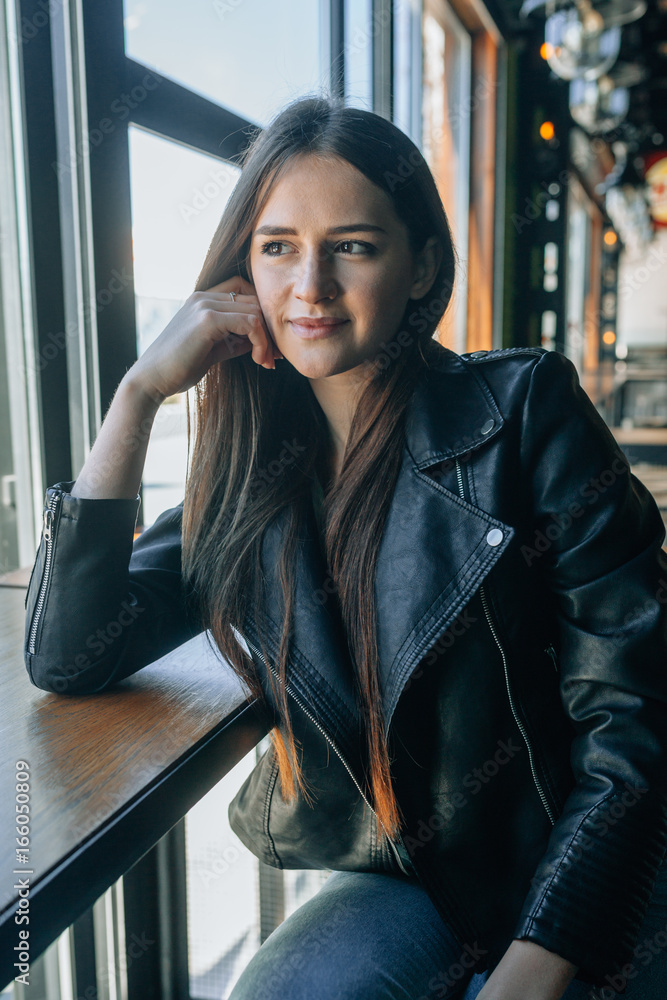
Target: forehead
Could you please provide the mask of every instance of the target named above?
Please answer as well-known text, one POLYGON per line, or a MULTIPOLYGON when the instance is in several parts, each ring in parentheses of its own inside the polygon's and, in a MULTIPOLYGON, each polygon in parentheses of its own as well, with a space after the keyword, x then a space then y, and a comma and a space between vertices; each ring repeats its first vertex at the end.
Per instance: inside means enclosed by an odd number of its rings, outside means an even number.
POLYGON ((274 183, 266 203, 256 219, 253 228, 265 224, 315 227, 325 229, 329 226, 345 223, 366 222, 380 225, 387 229, 398 227, 399 221, 395 214, 391 198, 354 166, 344 159, 336 157, 327 158, 313 155, 300 155, 290 160, 274 183))

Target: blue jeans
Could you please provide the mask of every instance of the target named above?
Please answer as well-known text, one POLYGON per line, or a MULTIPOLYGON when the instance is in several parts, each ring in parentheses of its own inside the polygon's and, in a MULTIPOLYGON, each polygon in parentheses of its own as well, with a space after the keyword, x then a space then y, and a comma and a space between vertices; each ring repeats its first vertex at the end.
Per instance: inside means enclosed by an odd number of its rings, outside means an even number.
MULTIPOLYGON (((246 966, 228 1000, 394 1000, 472 1000, 478 995, 488 974, 471 974, 471 950, 463 951, 417 879, 393 874, 334 871, 315 895, 298 908, 272 932, 246 966)), ((662 866, 638 941, 633 966, 629 972, 625 994, 620 992, 620 982, 598 990, 580 981, 571 981, 562 1000, 611 1000, 619 996, 636 1000, 667 1000, 667 861, 662 866)))

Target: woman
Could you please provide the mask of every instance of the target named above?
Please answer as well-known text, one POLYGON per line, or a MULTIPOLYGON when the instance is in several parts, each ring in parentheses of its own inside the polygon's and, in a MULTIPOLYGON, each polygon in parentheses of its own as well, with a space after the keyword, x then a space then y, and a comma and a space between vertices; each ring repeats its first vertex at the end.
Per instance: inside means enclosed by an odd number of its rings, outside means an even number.
POLYGON ((664 528, 654 499, 635 477, 564 355, 537 347, 455 355, 432 338, 454 288, 456 254, 431 171, 413 143, 386 119, 324 98, 291 103, 251 144, 192 296, 123 378, 79 478, 47 490, 45 529, 27 599, 26 664, 35 685, 74 695, 102 690, 206 628, 226 658, 268 710, 272 743, 229 808, 233 828, 256 855, 276 867, 333 869, 323 888, 268 938, 234 987, 233 1000, 249 997, 448 997, 477 995, 484 1000, 543 1000, 612 995, 665 997, 667 967, 658 944, 644 967, 636 950, 643 933, 665 928, 664 857, 667 844, 667 685, 665 677, 664 528), (153 417, 164 398, 196 385, 196 435, 183 505, 162 514, 132 545, 139 485, 153 417), (87 637, 125 601, 137 611, 113 646, 83 657, 87 637))

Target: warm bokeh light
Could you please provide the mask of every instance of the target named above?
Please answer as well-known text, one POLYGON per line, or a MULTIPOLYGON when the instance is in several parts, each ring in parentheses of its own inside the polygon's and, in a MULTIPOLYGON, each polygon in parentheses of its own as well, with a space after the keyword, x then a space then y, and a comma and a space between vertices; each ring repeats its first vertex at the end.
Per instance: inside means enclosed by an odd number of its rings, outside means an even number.
POLYGON ((545 41, 540 47, 540 55, 545 61, 554 54, 554 50, 553 46, 549 43, 545 41))
POLYGON ((614 343, 616 339, 615 333, 611 330, 605 330, 602 337, 603 343, 610 345, 614 343))
POLYGON ((609 246, 613 246, 617 241, 617 237, 616 233, 612 230, 607 230, 604 234, 603 238, 605 243, 609 246))
POLYGON ((545 121, 541 124, 539 132, 542 139, 549 140, 553 138, 555 134, 555 129, 553 123, 550 121, 545 121))

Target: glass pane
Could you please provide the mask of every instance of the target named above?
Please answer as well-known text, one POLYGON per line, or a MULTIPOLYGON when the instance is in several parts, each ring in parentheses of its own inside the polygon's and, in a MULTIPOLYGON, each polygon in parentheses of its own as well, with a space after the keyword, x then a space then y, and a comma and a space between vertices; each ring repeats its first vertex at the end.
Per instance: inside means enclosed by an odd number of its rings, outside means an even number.
POLYGON ((328 869, 318 869, 292 870, 286 869, 284 873, 285 889, 285 919, 319 890, 332 872, 328 869))
MULTIPOLYGON (((240 172, 237 167, 163 139, 136 127, 130 127, 130 152, 132 228, 138 344, 140 355, 162 331, 192 292, 220 217, 240 172)), ((143 479, 143 500, 141 514, 144 526, 150 525, 162 511, 177 505, 183 499, 187 459, 186 394, 179 394, 165 401, 159 409, 150 439, 143 479)))
MULTIPOLYGON (((72 991, 73 971, 70 953, 70 928, 66 928, 37 959, 28 959, 29 970, 25 980, 16 979, 0 992, 0 1000, 55 1000, 75 995, 72 991)), ((21 970, 17 970, 17 976, 23 974, 21 970)))
POLYGON ((344 42, 345 58, 345 96, 347 104, 372 110, 372 59, 373 23, 371 13, 371 0, 345 0, 344 22, 345 34, 344 42))
POLYGON ((584 204, 585 196, 579 185, 571 178, 568 189, 567 230, 568 279, 566 293, 566 324, 564 352, 576 366, 579 372, 583 374, 583 364, 585 340, 585 305, 590 273, 590 220, 584 204))
POLYGON ((412 139, 416 145, 421 146, 422 138, 421 104, 422 96, 422 33, 420 4, 412 3, 407 4, 402 0, 393 0, 393 10, 394 28, 393 37, 394 89, 393 122, 412 139))
POLYGON ((186 814, 186 855, 190 994, 193 1000, 225 1000, 245 967, 260 945, 258 861, 230 829, 227 813, 230 802, 255 765, 257 748, 253 748, 221 781, 186 814))
POLYGON ((54 343, 35 356, 31 312, 32 298, 27 200, 24 181, 22 114, 20 100, 19 41, 12 25, 15 11, 8 11, 8 23, 0 18, 0 577, 3 583, 26 584, 35 555, 38 533, 41 526, 42 493, 40 443, 37 395, 39 372, 48 364, 47 349, 59 353, 54 343))
POLYGON ((0 321, 0 576, 19 567, 16 491, 16 479, 12 444, 9 393, 9 379, 4 324, 0 321))
POLYGON ((126 54, 257 124, 265 125, 278 109, 296 97, 317 88, 328 72, 321 62, 320 13, 321 3, 310 0, 285 0, 281 4, 270 0, 192 0, 187 4, 177 0, 124 0, 126 54))
POLYGON ((200 801, 186 814, 186 853, 190 994, 193 1000, 226 1000, 243 970, 260 946, 262 925, 269 931, 289 916, 319 890, 331 873, 329 869, 283 870, 262 866, 269 877, 260 907, 259 862, 231 830, 228 819, 228 807, 233 797, 270 743, 268 734, 200 801))
POLYGON ((465 351, 466 303, 465 263, 468 251, 470 116, 470 102, 466 100, 470 92, 470 38, 448 6, 435 0, 425 0, 423 22, 423 84, 422 129, 423 153, 434 175, 452 230, 453 239, 463 264, 450 306, 442 324, 443 342, 457 352, 465 351))

